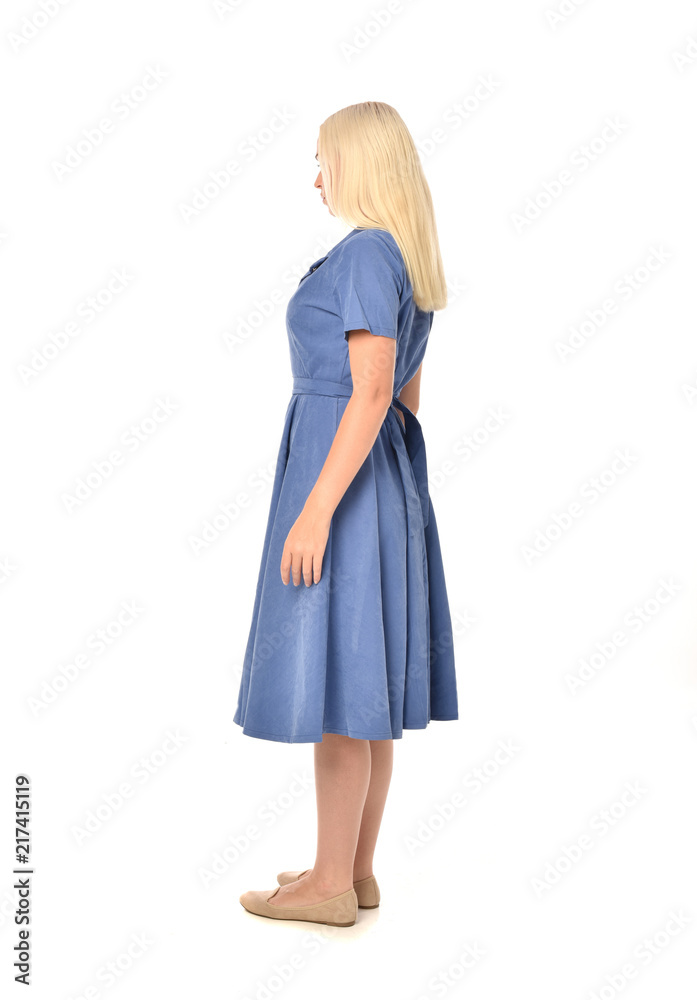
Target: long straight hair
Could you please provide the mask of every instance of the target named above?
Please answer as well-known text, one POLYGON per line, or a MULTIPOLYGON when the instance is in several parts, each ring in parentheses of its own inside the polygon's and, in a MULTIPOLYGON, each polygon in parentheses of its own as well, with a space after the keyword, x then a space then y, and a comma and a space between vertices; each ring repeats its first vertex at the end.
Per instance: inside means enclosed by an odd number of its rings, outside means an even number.
POLYGON ((394 108, 386 103, 369 101, 344 107, 327 118, 319 128, 318 154, 327 204, 335 216, 354 228, 383 228, 391 233, 400 249, 412 287, 415 305, 425 311, 443 309, 447 304, 447 290, 439 244, 432 198, 414 141, 402 118, 394 108))

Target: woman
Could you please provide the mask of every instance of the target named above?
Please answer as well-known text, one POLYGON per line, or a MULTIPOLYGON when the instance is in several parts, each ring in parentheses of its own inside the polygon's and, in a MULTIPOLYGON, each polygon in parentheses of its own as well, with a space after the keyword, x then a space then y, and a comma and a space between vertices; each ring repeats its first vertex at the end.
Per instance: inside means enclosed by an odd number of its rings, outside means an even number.
POLYGON ((316 860, 312 869, 280 873, 276 890, 246 891, 239 900, 248 911, 270 917, 351 926, 359 908, 378 906, 380 895, 371 865, 393 766, 393 743, 407 729, 424 729, 430 720, 457 720, 458 712, 451 623, 436 522, 428 490, 425 448, 417 413, 422 363, 435 311, 446 306, 447 296, 431 196, 413 140, 398 112, 383 102, 367 102, 340 109, 320 126, 316 157, 321 169, 314 183, 330 213, 354 228, 303 275, 286 308, 293 386, 279 453, 235 720, 247 736, 286 742, 313 742, 318 820, 316 860))

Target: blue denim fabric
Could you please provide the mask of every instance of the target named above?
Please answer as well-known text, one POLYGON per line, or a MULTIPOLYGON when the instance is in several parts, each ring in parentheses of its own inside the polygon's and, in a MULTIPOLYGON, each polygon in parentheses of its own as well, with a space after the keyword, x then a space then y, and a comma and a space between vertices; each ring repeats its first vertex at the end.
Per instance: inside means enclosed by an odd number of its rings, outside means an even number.
POLYGON ((286 317, 293 381, 279 451, 234 722, 249 736, 284 742, 322 742, 322 733, 337 733, 363 739, 398 739, 405 729, 424 729, 430 721, 459 719, 451 621, 435 513, 428 490, 426 451, 419 420, 397 397, 422 362, 434 315, 417 309, 398 243, 386 229, 354 229, 303 275, 288 304, 286 317), (352 390, 346 333, 353 329, 368 329, 372 334, 397 338, 394 398, 371 451, 333 513, 319 584, 283 585, 280 570, 283 545, 321 471, 352 390))

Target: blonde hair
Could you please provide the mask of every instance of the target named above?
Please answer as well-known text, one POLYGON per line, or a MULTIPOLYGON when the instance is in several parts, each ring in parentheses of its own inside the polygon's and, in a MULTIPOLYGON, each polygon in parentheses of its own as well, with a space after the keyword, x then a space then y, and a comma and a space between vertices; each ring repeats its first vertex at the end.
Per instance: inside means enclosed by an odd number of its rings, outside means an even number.
POLYGON ((335 216, 354 228, 382 228, 391 233, 401 251, 412 288, 415 305, 425 311, 443 309, 447 303, 447 290, 440 251, 432 198, 413 139, 402 118, 394 108, 386 103, 370 101, 345 107, 328 117, 319 127, 318 154, 326 201, 335 216))

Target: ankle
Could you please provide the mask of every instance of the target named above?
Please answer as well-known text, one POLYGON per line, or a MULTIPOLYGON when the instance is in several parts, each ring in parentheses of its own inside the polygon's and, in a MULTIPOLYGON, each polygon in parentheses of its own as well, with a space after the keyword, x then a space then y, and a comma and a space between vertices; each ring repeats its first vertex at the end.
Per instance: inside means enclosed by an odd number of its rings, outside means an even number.
POLYGON ((372 866, 354 867, 353 876, 353 881, 356 882, 361 881, 372 876, 373 874, 372 866))
POLYGON ((351 876, 343 878, 332 875, 325 876, 321 875, 316 875, 314 869, 307 877, 301 880, 310 882, 315 886, 317 890, 332 895, 336 895, 344 891, 348 891, 352 886, 352 880, 351 876))

